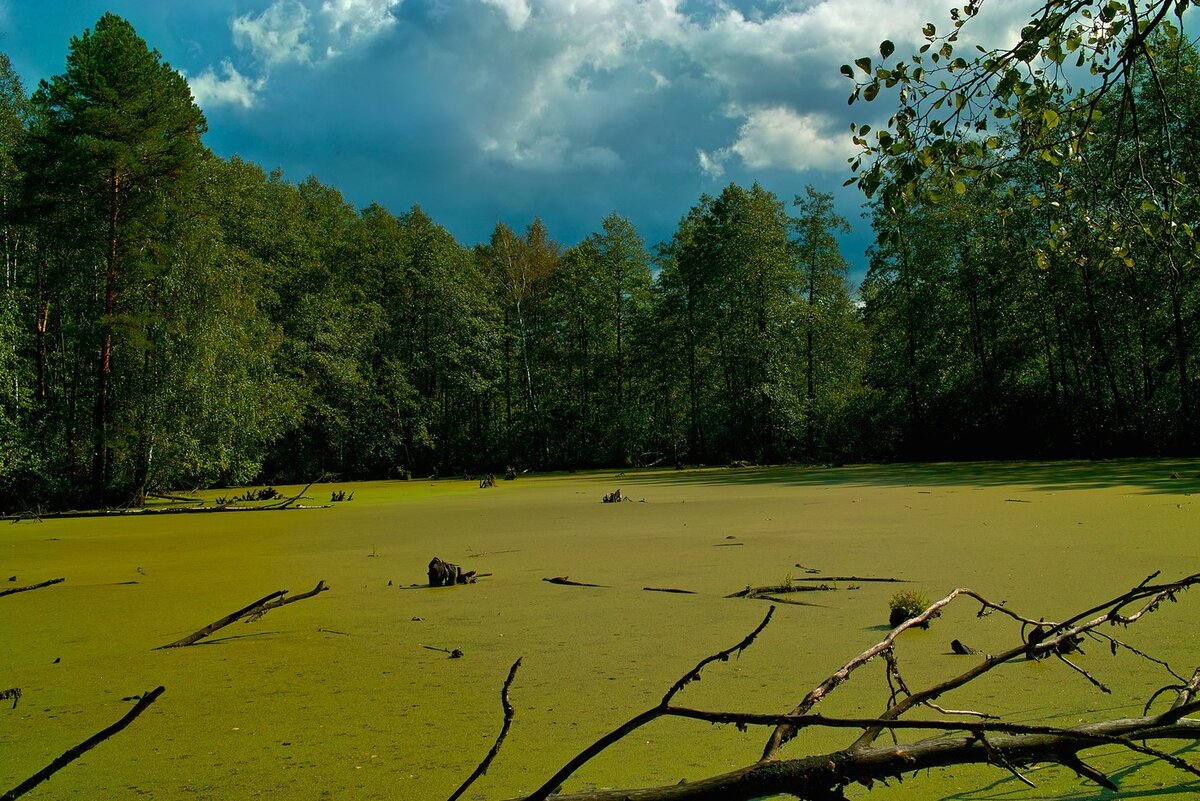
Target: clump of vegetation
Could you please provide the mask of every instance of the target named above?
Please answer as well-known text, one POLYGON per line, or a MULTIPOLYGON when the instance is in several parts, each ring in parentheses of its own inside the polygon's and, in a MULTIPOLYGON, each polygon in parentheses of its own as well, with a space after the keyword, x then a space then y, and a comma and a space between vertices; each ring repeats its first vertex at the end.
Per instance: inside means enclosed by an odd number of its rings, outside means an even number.
MULTIPOLYGON (((926 593, 915 590, 902 590, 895 593, 889 601, 890 614, 889 619, 889 624, 894 627, 920 615, 930 604, 930 600, 926 593)), ((928 627, 927 623, 922 626, 928 627)))

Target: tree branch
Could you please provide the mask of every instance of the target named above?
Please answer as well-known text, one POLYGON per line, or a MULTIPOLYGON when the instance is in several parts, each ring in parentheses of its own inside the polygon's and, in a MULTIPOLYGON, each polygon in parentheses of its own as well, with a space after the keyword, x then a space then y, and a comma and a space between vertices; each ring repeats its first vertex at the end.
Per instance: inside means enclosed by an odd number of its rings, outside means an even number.
POLYGON ((491 763, 497 755, 506 737, 515 714, 515 710, 510 701, 508 693, 522 660, 518 658, 511 667, 501 691, 501 700, 504 713, 504 718, 501 730, 493 746, 472 775, 449 797, 448 801, 456 801, 477 779, 486 774, 491 763))
MULTIPOLYGON (((1128 591, 1055 624, 1017 614, 967 588, 956 589, 846 663, 807 694, 794 711, 784 715, 702 710, 671 705, 676 695, 712 661, 724 661, 750 645, 772 617, 774 606, 755 630, 736 645, 704 659, 672 685, 659 704, 635 716, 588 747, 522 801, 541 801, 561 790, 562 782, 596 755, 645 724, 660 717, 678 717, 719 724, 774 727, 765 752, 757 762, 727 773, 669 786, 584 792, 554 796, 562 801, 743 801, 783 793, 806 801, 834 801, 850 783, 868 785, 925 768, 972 764, 992 764, 1027 782, 1020 769, 1037 764, 1060 764, 1083 778, 1111 789, 1115 782, 1085 761, 1084 754, 1099 745, 1117 746, 1162 762, 1189 776, 1200 776, 1200 768, 1155 746, 1153 742, 1174 739, 1200 741, 1200 719, 1187 717, 1200 711, 1200 668, 1188 682, 1169 686, 1151 697, 1173 689, 1177 694, 1173 706, 1157 715, 1093 722, 1071 727, 1007 723, 979 712, 945 710, 932 701, 987 674, 997 666, 1014 659, 1055 656, 1102 688, 1099 681, 1063 658, 1081 636, 1103 625, 1132 625, 1161 604, 1200 581, 1200 573, 1169 583, 1152 585, 1153 575, 1128 591), (964 596, 982 603, 980 616, 999 610, 1021 626, 1017 644, 997 655, 990 655, 958 675, 924 688, 910 688, 901 675, 894 648, 901 633, 932 619, 949 604, 964 596), (886 659, 890 697, 886 711, 876 718, 835 718, 809 713, 813 706, 847 680, 853 672, 880 655, 886 659), (781 758, 780 748, 805 728, 851 729, 860 732, 855 740, 839 751, 790 759, 781 758), (874 741, 884 731, 942 732, 942 736, 881 746, 874 741), (963 715, 960 719, 915 720, 901 717, 916 706, 926 706, 946 715, 963 715)), ((1166 662, 1120 644, 1178 679, 1166 662)))
POLYGON ((137 704, 116 722, 97 733, 78 745, 69 749, 40 771, 0 797, 0 801, 13 801, 47 780, 67 765, 107 739, 124 729, 153 703, 166 689, 160 686, 146 693, 138 700, 137 704))

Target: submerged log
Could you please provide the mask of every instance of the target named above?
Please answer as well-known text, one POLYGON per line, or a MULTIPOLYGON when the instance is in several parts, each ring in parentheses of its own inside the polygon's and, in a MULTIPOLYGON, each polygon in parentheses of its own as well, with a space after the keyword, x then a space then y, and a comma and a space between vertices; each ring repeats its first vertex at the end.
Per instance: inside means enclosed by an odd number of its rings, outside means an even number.
POLYGON ((79 744, 69 749, 44 768, 17 786, 0 797, 0 801, 12 801, 27 793, 88 751, 125 728, 152 704, 166 690, 162 685, 140 697, 136 705, 116 722, 79 744))
POLYGON ((744 589, 724 596, 728 598, 736 598, 740 597, 751 598, 767 595, 772 595, 805 592, 835 591, 839 588, 823 584, 815 586, 788 584, 760 586, 756 587, 748 586, 744 589))
POLYGON ((65 578, 56 578, 32 585, 8 589, 0 591, 0 597, 13 594, 29 591, 54 585, 65 581, 65 578))
POLYGON ((603 587, 607 585, 594 584, 574 581, 565 576, 558 576, 560 577, 547 578, 543 578, 543 581, 548 583, 567 586, 586 587, 603 587))
MULTIPOLYGON (((870 577, 848 576, 803 576, 795 579, 796 581, 817 582, 875 582, 898 583, 907 583, 907 580, 900 579, 889 577, 870 577)), ((802 567, 798 563, 795 567, 802 567)))

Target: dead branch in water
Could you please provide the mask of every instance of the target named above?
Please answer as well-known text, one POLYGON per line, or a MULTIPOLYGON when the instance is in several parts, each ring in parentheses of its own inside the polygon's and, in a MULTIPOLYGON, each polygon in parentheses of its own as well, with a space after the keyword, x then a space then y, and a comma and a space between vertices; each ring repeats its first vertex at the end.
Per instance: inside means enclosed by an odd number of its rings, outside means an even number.
POLYGON ((1026 781, 1018 769, 1037 764, 1057 764, 1113 791, 1117 788, 1110 778, 1084 761, 1085 753, 1099 746, 1115 746, 1165 763, 1191 777, 1200 776, 1200 768, 1156 746, 1156 742, 1175 740, 1200 742, 1200 718, 1187 717, 1200 712, 1200 668, 1186 680, 1163 662, 1114 638, 1106 631, 1116 624, 1127 628, 1200 581, 1200 574, 1156 585, 1157 573, 1129 590, 1057 623, 1024 616, 967 588, 956 589, 843 665, 806 694, 790 713, 779 715, 689 709, 673 705, 673 697, 710 662, 723 660, 750 645, 770 620, 774 606, 757 628, 738 645, 707 658, 670 688, 660 704, 636 716, 583 750, 534 792, 518 801, 545 801, 569 777, 598 754, 654 719, 671 716, 725 724, 773 727, 759 761, 720 775, 667 786, 582 792, 554 796, 557 801, 741 801, 783 794, 807 801, 844 800, 843 788, 856 783, 868 786, 927 768, 974 764, 991 764, 1026 781), (1017 658, 1057 659, 1099 688, 1103 683, 1064 657, 1082 636, 1107 644, 1113 654, 1124 648, 1172 676, 1174 683, 1154 694, 1175 693, 1174 703, 1164 712, 1137 717, 1093 721, 1067 727, 1008 724, 985 712, 944 709, 937 701, 955 690, 981 679, 998 666, 1017 658), (964 598, 980 603, 979 617, 998 613, 1020 627, 1013 646, 995 655, 986 655, 964 672, 920 689, 907 686, 894 653, 899 635, 938 616, 945 607, 964 598), (889 694, 883 714, 872 718, 832 718, 812 713, 812 708, 877 656, 885 660, 889 694), (856 737, 841 751, 785 759, 780 749, 804 730, 816 728, 850 729, 856 737), (946 733, 941 738, 899 742, 896 734, 907 731, 946 733), (905 718, 906 713, 918 708, 935 711, 940 717, 930 720, 905 718), (893 740, 884 746, 875 743, 880 733, 891 732, 893 740))
POLYGON ((32 585, 8 589, 0 591, 0 597, 51 586, 65 581, 65 578, 56 578, 32 585))
POLYGON ((448 801, 456 801, 477 779, 486 774, 491 763, 499 752, 510 728, 515 712, 509 697, 509 690, 522 661, 519 657, 511 667, 501 691, 501 699, 504 716, 502 727, 496 741, 488 753, 472 775, 449 797, 448 801))
POLYGON ((755 598, 761 596, 808 592, 835 591, 839 588, 823 584, 814 586, 790 584, 786 583, 777 585, 769 585, 754 587, 748 586, 744 589, 724 596, 726 598, 755 598))
POLYGON ((328 586, 324 580, 320 580, 314 588, 307 592, 287 597, 283 597, 258 606, 245 616, 245 622, 252 622, 259 619, 269 611, 298 601, 313 597, 318 594, 328 590, 328 586))
POLYGON ((285 599, 288 590, 276 591, 212 623, 181 639, 154 649, 159 650, 189 646, 201 640, 243 618, 258 618, 270 610, 289 603, 312 597, 329 588, 322 579, 311 591, 285 599))
POLYGON ((548 583, 566 586, 583 587, 605 587, 608 585, 603 585, 574 581, 565 576, 559 576, 551 578, 543 578, 543 581, 548 583))
POLYGON ((118 733, 129 725, 164 692, 164 687, 160 686, 142 695, 135 706, 116 722, 76 746, 69 749, 40 771, 0 797, 0 801, 13 801, 47 780, 64 767, 105 740, 118 733))
MULTIPOLYGON (((897 583, 907 583, 907 580, 888 577, 869 577, 847 576, 802 576, 794 579, 795 581, 814 582, 874 582, 897 583)), ((798 563, 795 567, 802 567, 798 563)))

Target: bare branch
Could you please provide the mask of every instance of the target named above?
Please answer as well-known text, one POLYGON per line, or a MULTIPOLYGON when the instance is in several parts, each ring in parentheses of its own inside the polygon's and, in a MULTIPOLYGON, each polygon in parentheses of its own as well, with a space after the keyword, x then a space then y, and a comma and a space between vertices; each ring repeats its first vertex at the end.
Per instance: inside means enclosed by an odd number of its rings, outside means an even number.
MULTIPOLYGON (((1200 580, 1200 574, 1165 584, 1152 584, 1157 574, 1121 594, 1058 623, 1019 615, 971 590, 958 588, 845 664, 806 695, 795 711, 785 715, 691 709, 672 705, 673 700, 710 662, 727 660, 750 645, 771 619, 774 606, 755 630, 737 644, 704 659, 672 685, 659 704, 639 714, 590 745, 523 801, 542 801, 561 790, 562 782, 596 755, 645 724, 660 717, 678 717, 718 724, 774 727, 765 754, 758 762, 723 774, 668 786, 584 792, 554 796, 558 801, 741 801, 779 794, 810 801, 835 801, 849 783, 873 784, 926 768, 971 764, 993 764, 1029 784, 1022 770, 1036 764, 1059 764, 1090 781, 1112 790, 1114 781, 1085 761, 1085 753, 1099 745, 1116 746, 1160 761, 1189 776, 1200 776, 1200 769, 1155 745, 1157 741, 1179 739, 1200 742, 1200 719, 1187 717, 1200 711, 1200 668, 1188 682, 1161 689, 1178 693, 1173 706, 1160 714, 1094 722, 1071 727, 1007 723, 981 712, 945 709, 934 700, 979 678, 1007 661, 1053 656, 1104 690, 1104 685, 1065 657, 1083 636, 1103 625, 1131 625, 1200 580), (964 596, 982 603, 980 615, 999 611, 1021 625, 1021 635, 1013 647, 985 658, 958 675, 924 688, 911 688, 901 672, 895 651, 899 634, 932 619, 949 604, 964 596), (873 718, 834 718, 810 713, 811 708, 876 656, 885 659, 889 698, 885 713, 873 718), (779 755, 781 745, 807 728, 856 730, 858 738, 840 751, 786 760, 779 755), (959 719, 917 720, 902 716, 919 705, 959 719), (940 735, 903 743, 896 734, 903 731, 940 735), (875 744, 879 733, 890 732, 895 742, 885 746, 875 744)), ((1128 649, 1159 667, 1167 664, 1132 648, 1128 649)))
POLYGON ((510 701, 508 693, 522 661, 519 657, 511 667, 501 691, 501 699, 504 716, 501 730, 493 746, 472 775, 449 797, 448 801, 456 801, 477 779, 486 774, 491 763, 497 755, 506 737, 515 714, 515 710, 510 701))
POLYGON ((81 743, 69 749, 40 771, 0 797, 0 801, 12 801, 25 794, 49 778, 85 753, 119 732, 129 725, 156 700, 166 690, 162 685, 153 690, 146 692, 130 710, 116 722, 90 737, 81 743))
POLYGON ((752 645, 756 638, 771 620, 776 607, 771 606, 760 624, 737 644, 705 658, 673 684, 659 704, 635 716, 625 723, 602 737, 571 760, 538 789, 528 796, 526 801, 543 801, 552 793, 572 774, 597 755, 613 744, 647 723, 666 714, 672 698, 693 681, 699 680, 701 671, 714 661, 727 661, 732 655, 740 653, 752 645))

